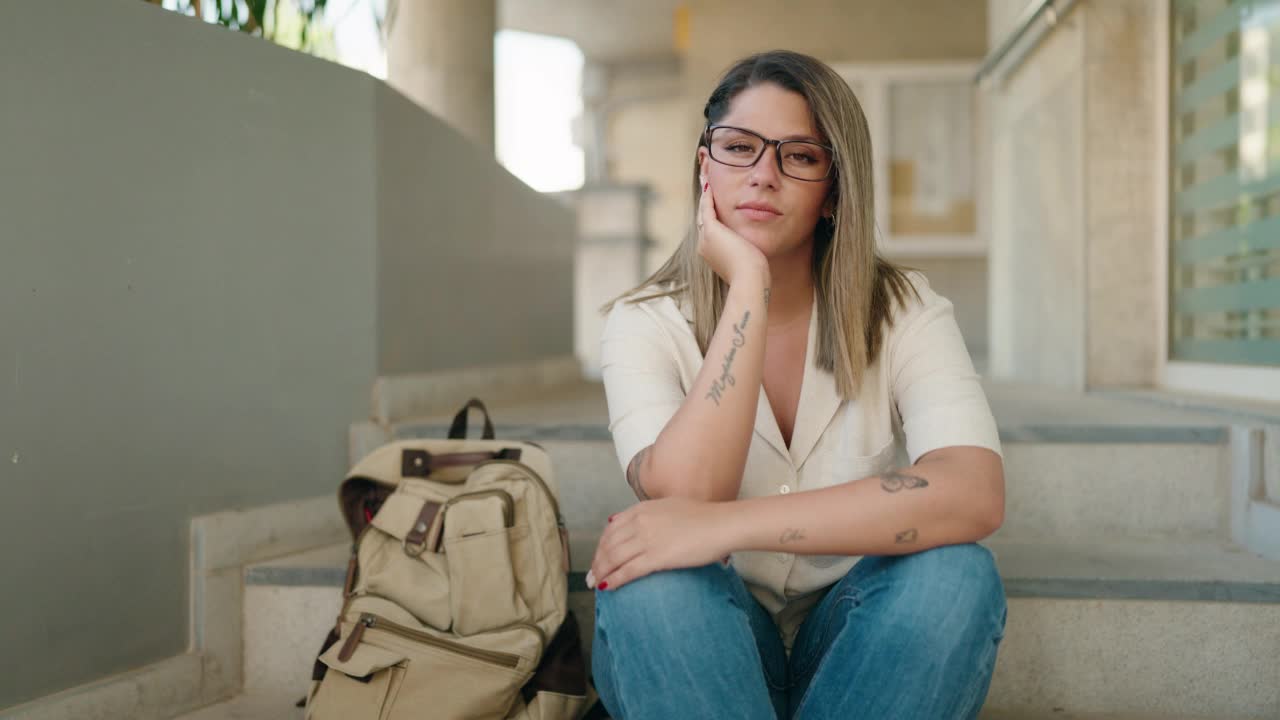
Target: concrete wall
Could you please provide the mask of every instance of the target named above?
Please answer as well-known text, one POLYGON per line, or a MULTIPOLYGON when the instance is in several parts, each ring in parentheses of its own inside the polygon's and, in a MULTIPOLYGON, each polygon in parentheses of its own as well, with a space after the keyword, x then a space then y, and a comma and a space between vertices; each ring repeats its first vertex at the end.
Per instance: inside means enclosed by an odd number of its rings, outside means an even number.
POLYGON ((990 369, 993 376, 1078 389, 1083 386, 1084 291, 1083 220, 1083 57, 1080 25, 1065 23, 1047 37, 1034 59, 1011 77, 991 109, 992 151, 990 259, 990 369))
POLYGON ((1087 278, 1086 347, 1086 384, 1091 388, 1154 385, 1157 381, 1157 356, 1160 352, 1156 287, 1155 202, 1159 190, 1156 157, 1167 150, 1156 143, 1156 69, 1154 60, 1157 35, 1155 0, 1125 0, 1116 2, 1086 4, 1085 60, 1086 108, 1084 127, 1088 158, 1084 185, 1087 278))
MULTIPOLYGON (((609 93, 615 100, 653 96, 645 102, 627 102, 610 116, 607 139, 613 181, 646 183, 656 192, 649 216, 655 244, 649 255, 651 269, 666 259, 684 236, 691 212, 688 177, 702 121, 701 110, 719 75, 735 61, 755 51, 782 48, 808 53, 831 64, 979 59, 987 52, 987 9, 984 0, 799 0, 782 4, 764 0, 698 0, 688 3, 691 35, 689 49, 675 54, 674 62, 658 63, 646 58, 630 63, 613 60, 609 93)), ((987 342, 986 272, 984 258, 911 258, 903 262, 925 269, 935 285, 949 289, 971 350, 984 355, 987 342)))
MULTIPOLYGON (((1154 283, 1153 203, 1156 190, 1154 131, 1154 0, 1116 0, 1105 3, 1080 3, 1005 80, 992 86, 984 100, 991 157, 984 184, 990 191, 985 220, 990 236, 991 371, 994 376, 1073 389, 1153 384, 1157 335, 1154 283)), ((1023 3, 1004 0, 990 3, 991 38, 997 43, 1011 27, 1023 3)))
POLYGON ((653 192, 647 213, 647 230, 655 242, 648 255, 648 268, 655 269, 664 262, 683 237, 689 223, 689 173, 697 137, 687 138, 681 129, 685 128, 691 100, 686 97, 682 80, 683 62, 675 54, 666 58, 613 63, 603 69, 607 81, 606 147, 609 178, 615 181, 647 184, 653 192))
POLYGON ((701 101, 690 109, 692 122, 699 124, 702 106, 716 79, 732 62, 754 51, 785 48, 809 54, 830 63, 932 60, 980 59, 987 52, 986 5, 982 0, 810 0, 782 3, 767 0, 701 0, 690 3, 692 42, 686 54, 685 81, 691 96, 701 101))
POLYGON ((442 121, 427 114, 396 91, 375 82, 377 162, 378 312, 379 369, 382 375, 468 367, 472 365, 517 363, 573 354, 573 256, 577 231, 574 212, 528 187, 442 121))
POLYGON ((187 528, 192 515, 332 492, 344 469, 347 425, 368 415, 370 381, 380 372, 420 371, 573 352, 566 238, 572 236, 572 217, 499 171, 487 153, 472 153, 430 119, 414 114, 371 78, 132 0, 69 0, 13 5, 0 26, 0 502, 0 564, 7 580, 0 596, 0 644, 9 660, 0 679, 0 708, 183 652, 187 641, 187 528), (512 268, 540 248, 540 285, 512 268), (497 251, 506 255, 491 277, 479 259, 497 251), (436 332, 446 298, 452 322, 436 332), (438 343, 397 340, 434 335, 438 343), (498 294, 504 282, 523 295, 498 294))
POLYGON ((932 289, 952 301, 955 307, 956 320, 969 351, 979 365, 985 367, 988 342, 987 309, 988 305, 987 260, 981 257, 917 257, 900 260, 903 265, 920 270, 929 278, 932 289))

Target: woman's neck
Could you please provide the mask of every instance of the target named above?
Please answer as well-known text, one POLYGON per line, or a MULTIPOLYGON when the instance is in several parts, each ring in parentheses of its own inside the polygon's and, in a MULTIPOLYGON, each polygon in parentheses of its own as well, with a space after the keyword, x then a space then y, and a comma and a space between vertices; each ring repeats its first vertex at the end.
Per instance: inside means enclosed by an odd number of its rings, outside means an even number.
POLYGON ((811 266, 811 248, 806 252, 798 252, 786 256, 771 258, 769 262, 770 266, 771 292, 768 313, 768 326, 771 330, 786 327, 802 318, 808 319, 813 298, 814 289, 811 266))

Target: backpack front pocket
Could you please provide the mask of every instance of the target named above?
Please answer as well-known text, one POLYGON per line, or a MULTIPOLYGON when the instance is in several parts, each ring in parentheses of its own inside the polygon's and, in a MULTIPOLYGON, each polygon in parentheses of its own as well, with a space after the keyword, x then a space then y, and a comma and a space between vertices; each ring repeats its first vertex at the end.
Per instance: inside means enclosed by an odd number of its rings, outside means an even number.
MULTIPOLYGON (((516 701, 520 689, 532 674, 531 662, 521 655, 469 645, 401 624, 371 613, 359 613, 343 642, 331 648, 321 659, 332 669, 326 677, 343 673, 336 688, 345 689, 350 699, 342 707, 351 711, 346 715, 314 715, 312 720, 324 720, 341 717, 347 720, 420 720, 425 717, 470 720, 505 717, 516 701), (377 671, 368 676, 371 684, 377 679, 380 684, 361 697, 349 689, 349 684, 363 681, 345 675, 366 670, 365 658, 370 650, 382 661, 401 657, 384 671, 386 679, 384 684, 377 671), (378 714, 370 714, 369 709, 378 703, 378 714)), ((513 630, 529 648, 537 648, 536 629, 513 630)), ((317 692, 315 703, 320 710, 321 693, 317 692)))
POLYGON ((348 657, 339 660, 344 644, 336 644, 323 654, 319 660, 329 667, 307 707, 306 720, 384 720, 404 677, 406 654, 395 650, 358 642, 358 637, 356 643, 347 649, 354 651, 348 657))
POLYGON ((503 490, 491 489, 454 497, 444 514, 444 554, 447 559, 450 585, 450 604, 454 632, 463 637, 527 621, 530 614, 527 604, 518 592, 511 551, 512 543, 528 535, 528 526, 512 527, 514 513, 512 497, 503 490))

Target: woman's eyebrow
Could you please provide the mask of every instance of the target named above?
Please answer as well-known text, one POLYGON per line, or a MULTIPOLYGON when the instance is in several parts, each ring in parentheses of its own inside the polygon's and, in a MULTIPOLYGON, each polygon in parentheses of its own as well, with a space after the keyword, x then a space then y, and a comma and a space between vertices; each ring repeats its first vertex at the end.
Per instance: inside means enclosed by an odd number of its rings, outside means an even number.
MULTIPOLYGON (((806 141, 818 144, 825 144, 822 140, 812 135, 804 133, 798 133, 776 138, 782 141, 791 141, 795 140, 806 141)), ((721 127, 729 127, 733 129, 744 130, 758 135, 765 136, 764 133, 749 127, 732 125, 727 123, 721 127)))

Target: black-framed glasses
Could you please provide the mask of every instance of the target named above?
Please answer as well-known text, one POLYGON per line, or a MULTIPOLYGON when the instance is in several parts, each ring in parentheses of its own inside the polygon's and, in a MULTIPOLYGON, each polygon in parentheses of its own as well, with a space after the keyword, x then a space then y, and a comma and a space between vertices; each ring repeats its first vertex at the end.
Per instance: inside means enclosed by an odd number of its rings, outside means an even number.
POLYGON ((766 138, 752 131, 731 126, 715 125, 707 128, 705 132, 705 141, 711 158, 719 163, 735 167, 753 167, 763 155, 766 148, 771 145, 775 147, 775 157, 779 171, 786 176, 799 180, 813 182, 825 180, 830 174, 834 165, 834 148, 809 141, 795 140, 780 141, 766 138))

